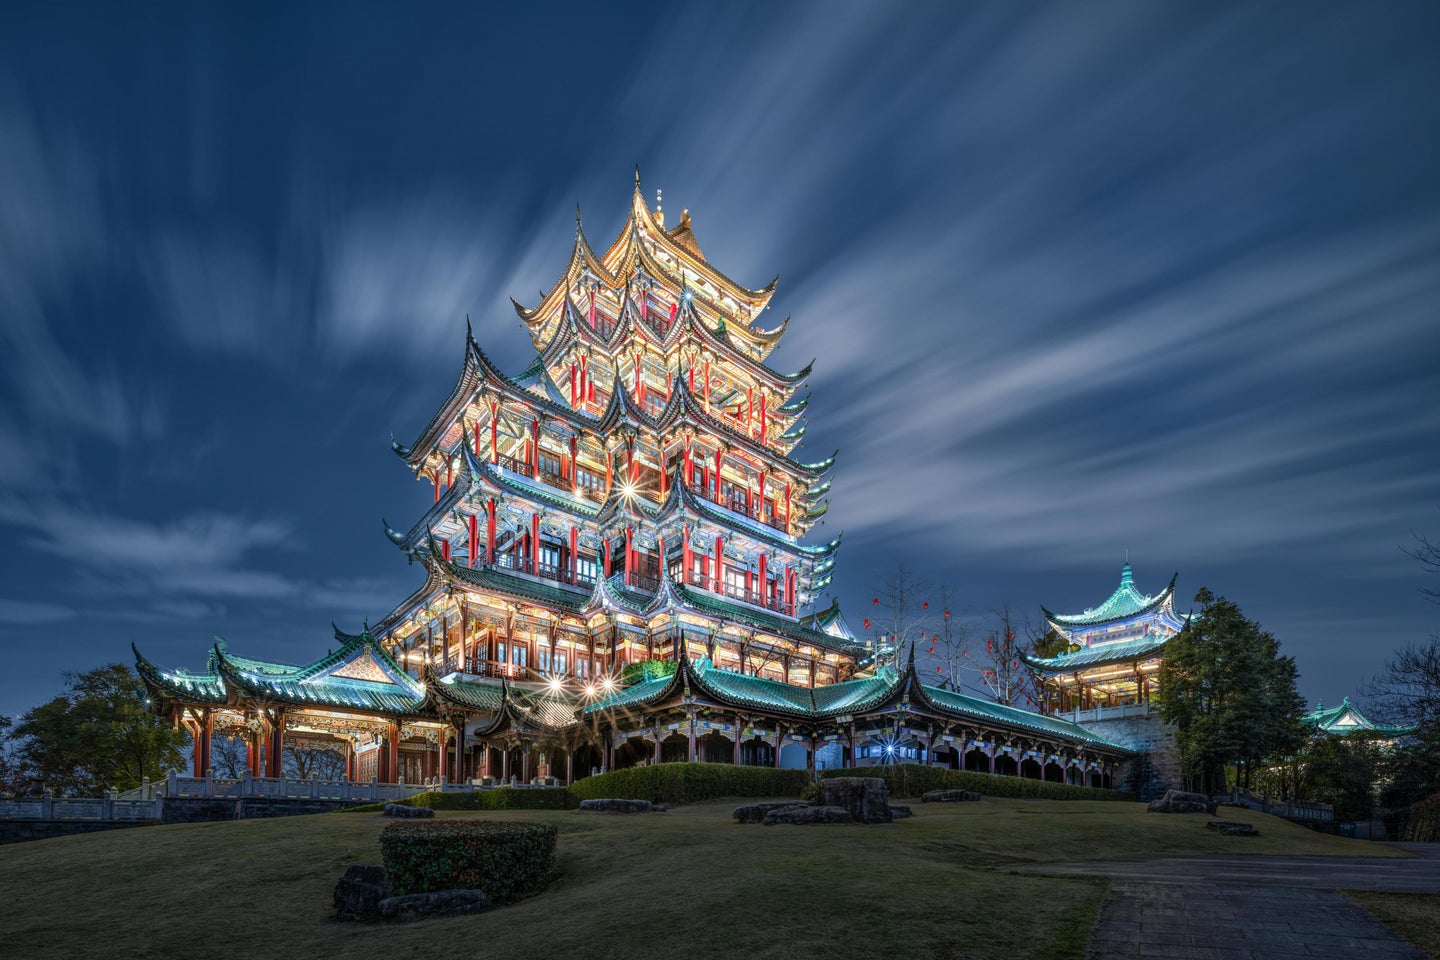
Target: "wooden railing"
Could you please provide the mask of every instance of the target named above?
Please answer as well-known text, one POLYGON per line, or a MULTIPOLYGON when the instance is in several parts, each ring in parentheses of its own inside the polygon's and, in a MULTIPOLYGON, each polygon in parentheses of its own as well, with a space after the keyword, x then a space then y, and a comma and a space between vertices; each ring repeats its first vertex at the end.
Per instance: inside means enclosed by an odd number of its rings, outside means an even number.
POLYGON ((786 532, 786 525, 772 514, 766 517, 763 502, 758 498, 754 498, 730 492, 716 495, 712 486, 698 482, 684 484, 694 495, 782 532, 786 532))

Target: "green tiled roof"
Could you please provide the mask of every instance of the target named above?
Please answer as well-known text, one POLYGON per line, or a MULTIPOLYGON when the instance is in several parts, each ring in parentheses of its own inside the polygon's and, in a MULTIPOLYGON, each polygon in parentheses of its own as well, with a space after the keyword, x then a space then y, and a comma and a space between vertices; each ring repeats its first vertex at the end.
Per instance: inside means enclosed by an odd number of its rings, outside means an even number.
POLYGON ((1074 615, 1055 614, 1045 609, 1045 616, 1056 625, 1074 627, 1091 626, 1128 618, 1158 608, 1173 595, 1175 577, 1165 589, 1153 597, 1141 594, 1135 586, 1131 565, 1127 561, 1122 568, 1121 581, 1116 590, 1099 606, 1074 615))
POLYGON ((695 609, 721 617, 746 623, 809 644, 858 656, 865 653, 863 646, 844 642, 824 632, 760 609, 729 602, 701 591, 692 590, 682 584, 674 584, 674 590, 681 601, 695 609))
POLYGON ((691 664, 691 672, 700 688, 725 702, 806 717, 814 717, 814 701, 809 688, 737 673, 714 667, 709 660, 704 658, 691 664))
POLYGON ((455 677, 447 677, 436 681, 436 689, 444 697, 466 707, 497 712, 506 697, 502 683, 480 680, 468 680, 455 677))
POLYGON ((1026 662, 1040 670, 1047 673, 1075 671, 1114 662, 1127 661, 1154 656, 1160 652, 1172 637, 1148 634, 1142 637, 1113 643, 1100 644, 1050 658, 1025 657, 1026 662))
POLYGON ((1066 740, 1124 750, 1123 746, 1105 738, 1078 724, 934 687, 921 685, 924 696, 938 708, 966 718, 995 722, 1032 731, 1054 735, 1066 740))
POLYGON ((644 706, 659 699, 676 682, 677 672, 644 680, 618 690, 588 706, 583 711, 587 714, 603 710, 618 709, 628 709, 644 706))
POLYGON ((1343 735, 1360 734, 1373 734, 1393 736, 1403 736, 1414 732, 1417 728, 1412 726, 1375 724, 1354 707, 1346 696, 1339 706, 1330 709, 1318 704, 1315 711, 1302 715, 1301 721, 1322 733, 1343 735))
POLYGON ((227 693, 223 680, 215 670, 215 657, 212 650, 206 672, 202 674, 191 674, 182 669, 163 671, 145 658, 132 642, 132 650, 136 660, 137 672, 148 685, 159 690, 165 696, 205 703, 221 704, 227 702, 227 693))

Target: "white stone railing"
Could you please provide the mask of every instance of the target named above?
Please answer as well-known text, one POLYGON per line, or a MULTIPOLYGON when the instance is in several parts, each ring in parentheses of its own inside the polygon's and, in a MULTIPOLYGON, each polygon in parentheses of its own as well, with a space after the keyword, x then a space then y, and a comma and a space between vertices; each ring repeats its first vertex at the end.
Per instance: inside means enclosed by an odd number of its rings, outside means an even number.
POLYGON ((162 800, 159 796, 149 799, 137 799, 121 798, 116 790, 107 791, 101 798, 56 798, 47 789, 42 797, 0 801, 0 820, 125 821, 148 821, 161 819, 162 800))
POLYGON ((1272 801, 1267 797, 1258 797, 1248 793, 1232 792, 1231 794, 1219 795, 1211 798, 1219 803, 1242 807, 1292 820, 1323 822, 1331 822, 1335 819, 1333 805, 1314 801, 1272 801))
POLYGON ((1099 706, 1054 713, 1053 717, 1078 723, 1134 717, 1150 716, 1150 703, 1146 703, 1126 704, 1111 706, 1099 706))

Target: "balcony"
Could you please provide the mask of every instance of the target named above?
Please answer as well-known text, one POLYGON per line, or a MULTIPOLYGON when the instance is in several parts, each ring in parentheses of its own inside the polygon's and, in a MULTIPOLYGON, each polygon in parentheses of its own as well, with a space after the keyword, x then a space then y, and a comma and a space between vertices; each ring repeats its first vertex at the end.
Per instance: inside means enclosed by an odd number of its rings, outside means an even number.
POLYGON ((765 516, 762 504, 756 499, 732 492, 723 493, 717 497, 709 485, 696 482, 685 484, 686 488, 694 495, 740 515, 770 527, 782 533, 788 533, 786 525, 773 515, 765 516))
POLYGON ((501 570, 560 584, 587 588, 593 585, 595 578, 577 570, 573 577, 566 565, 559 565, 542 562, 536 568, 527 556, 517 558, 512 552, 497 553, 494 564, 489 565, 494 569, 501 570))
POLYGON ((530 463, 508 455, 497 456, 497 465, 511 472, 533 478, 536 474, 530 463))
POLYGON ((767 598, 761 591, 748 590, 723 582, 717 585, 713 577, 702 576, 699 572, 692 570, 686 577, 684 582, 688 585, 744 603, 758 608, 765 609, 786 617, 794 618, 794 608, 779 596, 767 598))

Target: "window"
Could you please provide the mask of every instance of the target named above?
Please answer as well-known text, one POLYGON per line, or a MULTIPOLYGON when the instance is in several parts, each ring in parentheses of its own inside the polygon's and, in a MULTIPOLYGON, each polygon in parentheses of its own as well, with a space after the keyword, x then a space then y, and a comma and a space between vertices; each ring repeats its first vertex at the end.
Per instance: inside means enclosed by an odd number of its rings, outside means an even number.
POLYGON ((550 662, 549 651, 542 647, 537 654, 537 665, 539 670, 544 672, 549 670, 550 662))
POLYGON ((547 473, 554 477, 562 477, 561 462, 558 455, 549 452, 542 449, 539 456, 539 465, 541 473, 547 473))
POLYGON ((598 565, 595 557, 579 556, 577 564, 577 574, 579 579, 584 582, 590 583, 594 583, 598 576, 598 565))
POLYGON ((745 596, 746 569, 730 566, 725 568, 724 580, 726 592, 736 596, 745 596))
POLYGON ((511 661, 514 666, 522 667, 526 666, 527 660, 527 647, 517 644, 512 646, 511 653, 512 654, 511 661))
POLYGON ((576 668, 576 675, 581 678, 587 677, 589 672, 589 661, 582 657, 577 657, 575 664, 576 668))
POLYGON ((557 652, 555 656, 554 665, 554 671, 557 675, 564 676, 566 673, 566 654, 562 652, 557 652))
POLYGON ((577 469, 576 474, 577 482, 580 487, 598 492, 602 491, 604 484, 603 478, 588 470, 582 469, 577 469))
POLYGON ((541 541, 539 553, 540 572, 552 576, 558 574, 561 568, 561 550, 559 546, 541 541))
POLYGON ((505 663, 507 659, 507 644, 503 642, 497 642, 496 647, 496 661, 500 663, 505 663))

